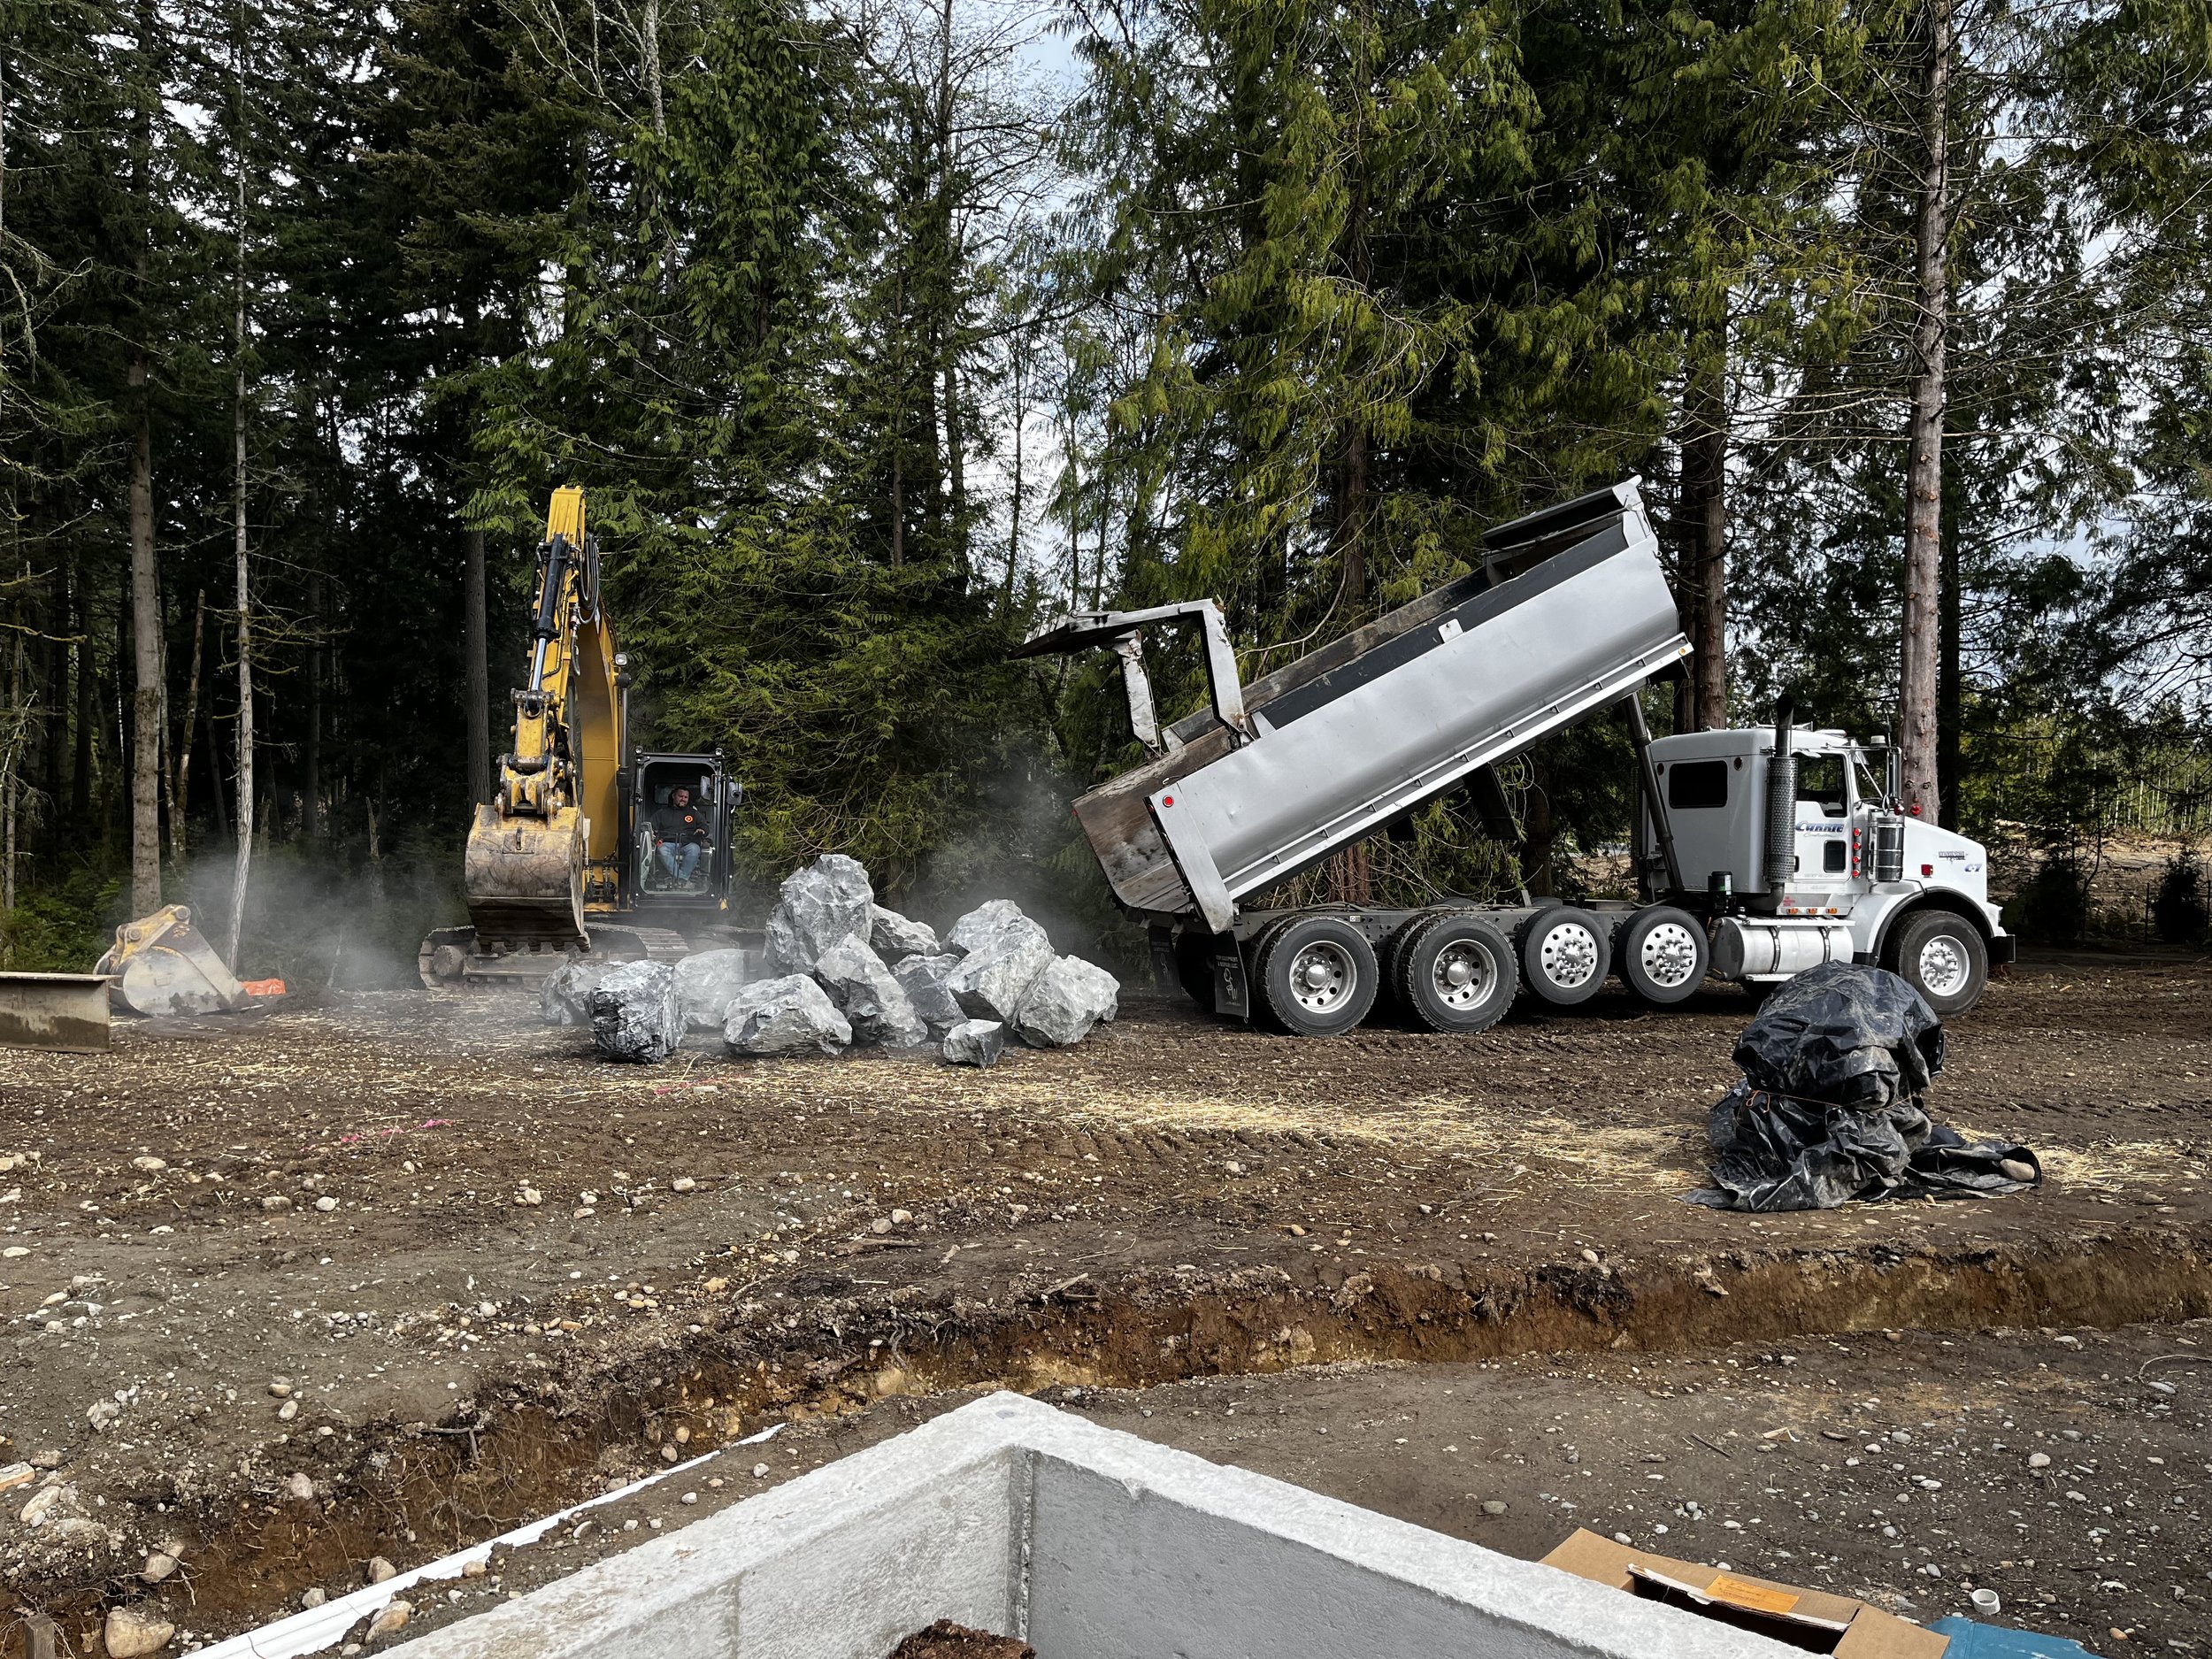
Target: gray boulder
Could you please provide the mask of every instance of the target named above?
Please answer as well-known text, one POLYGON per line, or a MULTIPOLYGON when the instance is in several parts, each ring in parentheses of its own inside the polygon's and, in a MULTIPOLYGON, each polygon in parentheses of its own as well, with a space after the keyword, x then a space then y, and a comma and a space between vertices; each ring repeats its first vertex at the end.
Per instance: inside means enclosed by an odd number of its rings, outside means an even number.
POLYGON ((946 1062, 987 1068, 995 1064, 1005 1048, 1004 1025, 996 1021, 966 1020, 947 1032, 942 1043, 942 1056, 946 1062))
POLYGON ((1031 986, 1056 958, 1046 932, 1008 901, 996 901, 960 918, 947 941, 962 943, 966 954, 946 977, 945 984, 964 1010, 973 1018, 1010 1022, 1031 986))
POLYGON ((868 940, 873 949, 887 962, 910 955, 933 956, 941 950, 937 935, 933 928, 879 904, 872 906, 872 930, 868 940))
POLYGON ((1028 920, 1013 900, 992 900, 961 916, 943 937, 943 949, 959 954, 968 954, 1013 922, 1028 920))
POLYGON ((1072 956, 1056 958, 1032 983, 1015 1014, 1015 1030, 1022 1040, 1034 1048, 1069 1047, 1083 1040, 1097 1022, 1113 1020, 1118 1011, 1118 981, 1104 970, 1072 956))
POLYGON ((848 937, 821 954, 813 975, 847 1018, 855 1041, 895 1048, 911 1047, 928 1041, 929 1032, 890 969, 867 943, 856 937, 848 937))
POLYGON ((729 1006, 723 1034, 732 1054, 754 1056, 787 1054, 810 1048, 833 1055, 852 1041, 852 1027, 822 987, 808 976, 795 974, 748 985, 736 994, 729 1006))
POLYGON ((946 985, 947 976, 960 964, 961 957, 950 955, 915 955, 899 961, 892 972, 916 1012, 933 1033, 941 1033, 969 1018, 946 985))
POLYGON ((685 1026, 678 1002, 673 964, 648 961, 623 963, 605 972, 589 995, 588 1004, 595 1046, 601 1057, 614 1061, 652 1064, 663 1061, 680 1046, 685 1026))
POLYGON ((602 959, 573 957, 545 979, 541 987, 540 1016, 547 1025, 567 1026, 589 1024, 590 1017, 588 1002, 590 992, 614 964, 602 959))
POLYGON ((766 924, 766 943, 771 965, 786 973, 811 973, 822 953, 848 937, 868 938, 873 925, 872 889, 867 871, 856 859, 831 853, 790 875, 781 885, 780 898, 766 924))
POLYGON ((736 947, 694 954, 674 964, 675 984, 680 1007, 688 1031, 720 1030, 726 1022, 730 1001, 749 979, 749 953, 736 947))

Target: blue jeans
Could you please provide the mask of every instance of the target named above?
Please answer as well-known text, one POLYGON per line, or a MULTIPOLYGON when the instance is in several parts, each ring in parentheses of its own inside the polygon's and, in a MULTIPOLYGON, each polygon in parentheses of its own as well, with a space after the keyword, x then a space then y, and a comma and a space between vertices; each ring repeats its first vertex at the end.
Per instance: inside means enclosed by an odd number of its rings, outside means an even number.
POLYGON ((657 849, 657 856, 666 873, 677 882, 688 882, 696 870, 703 849, 698 842, 678 844, 663 841, 657 849))

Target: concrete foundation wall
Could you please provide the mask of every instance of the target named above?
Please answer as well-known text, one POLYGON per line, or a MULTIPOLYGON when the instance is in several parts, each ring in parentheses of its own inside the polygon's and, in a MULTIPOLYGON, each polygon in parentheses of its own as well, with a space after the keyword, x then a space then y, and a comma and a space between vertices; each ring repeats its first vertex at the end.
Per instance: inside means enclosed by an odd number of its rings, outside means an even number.
POLYGON ((941 1618, 1025 1638, 1047 1659, 1784 1659, 1797 1650, 1267 1479, 1105 1429, 1014 1394, 994 1395, 410 1646, 415 1659, 882 1659, 904 1635, 941 1618))

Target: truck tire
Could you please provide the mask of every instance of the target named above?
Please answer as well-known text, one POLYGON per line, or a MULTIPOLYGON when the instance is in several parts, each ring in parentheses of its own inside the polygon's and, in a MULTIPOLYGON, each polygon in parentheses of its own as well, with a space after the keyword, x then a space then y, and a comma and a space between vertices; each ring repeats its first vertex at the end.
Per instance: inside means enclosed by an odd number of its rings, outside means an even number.
POLYGON ((1673 906, 1655 905, 1638 910, 1620 932, 1617 964, 1622 979, 1640 999, 1655 1006, 1671 1006, 1686 1001, 1702 986, 1709 966, 1710 947, 1702 924, 1686 911, 1673 906))
POLYGON ((1979 1000, 1988 979, 1987 948, 1977 928, 1963 918, 1946 910, 1924 910, 1907 917, 1896 928, 1886 954, 1892 969, 1914 987, 1939 1017, 1947 1017, 1970 1009, 1979 1000))
POLYGON ((1575 1006, 1592 998, 1603 984, 1610 964, 1610 930, 1598 917, 1576 906, 1562 905, 1544 909, 1522 928, 1521 964, 1528 988, 1543 1002, 1555 1007, 1575 1006))
POLYGON ((1392 951, 1392 985, 1397 1002, 1419 1027, 1437 1033, 1470 1033, 1486 1030, 1507 1012, 1519 987, 1514 954, 1506 939, 1493 924, 1478 917, 1445 914, 1416 921, 1400 936, 1392 951))
POLYGON ((1256 955, 1253 975, 1255 1002, 1271 1025, 1297 1036, 1333 1036, 1358 1026, 1373 1006, 1380 976, 1374 951, 1363 933, 1339 917, 1322 915, 1294 918, 1271 929, 1256 955))

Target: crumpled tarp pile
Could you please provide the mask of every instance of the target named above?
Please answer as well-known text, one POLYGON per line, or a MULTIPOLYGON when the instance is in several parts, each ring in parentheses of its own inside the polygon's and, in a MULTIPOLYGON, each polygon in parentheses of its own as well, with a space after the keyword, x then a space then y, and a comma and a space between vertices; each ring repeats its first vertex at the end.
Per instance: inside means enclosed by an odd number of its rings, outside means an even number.
POLYGON ((1741 1034, 1732 1056, 1746 1075, 1711 1109, 1708 1125, 1713 1187, 1686 1194, 1688 1201, 1719 1209, 1765 1211, 1832 1208, 1853 1199, 1992 1196, 2040 1184, 2040 1164, 2027 1147, 1968 1140, 1928 1118, 1921 1097, 1945 1063, 1942 1023, 1904 979, 1878 968, 1830 962, 1778 985, 1741 1034))

